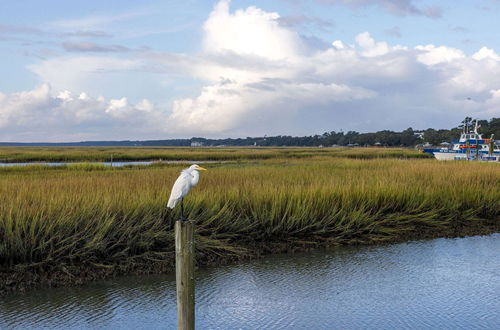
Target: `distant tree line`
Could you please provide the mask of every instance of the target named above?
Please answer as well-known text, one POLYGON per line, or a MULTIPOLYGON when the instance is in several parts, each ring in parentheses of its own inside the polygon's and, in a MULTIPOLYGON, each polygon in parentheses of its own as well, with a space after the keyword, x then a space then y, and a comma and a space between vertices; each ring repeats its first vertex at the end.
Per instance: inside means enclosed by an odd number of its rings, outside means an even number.
MULTIPOLYGON (((464 125, 473 130, 475 122, 468 116, 459 126, 449 129, 430 129, 416 131, 411 128, 399 132, 384 130, 372 133, 360 133, 355 131, 341 132, 332 131, 317 135, 297 137, 291 136, 273 136, 238 138, 210 139, 199 137, 194 137, 190 139, 179 139, 136 141, 89 141, 69 143, 0 143, 0 145, 9 145, 14 146, 18 145, 47 146, 189 146, 193 145, 214 146, 330 146, 334 145, 343 146, 398 146, 411 147, 421 144, 428 143, 434 145, 438 145, 443 142, 449 142, 459 137, 464 125)), ((493 118, 489 120, 479 120, 480 127, 479 131, 485 138, 489 138, 493 133, 496 140, 500 139, 500 118, 493 118)))
MULTIPOLYGON (((470 127, 474 124, 471 118, 466 118, 462 124, 457 127, 450 129, 430 129, 416 131, 411 128, 398 132, 388 130, 384 130, 372 133, 360 133, 355 131, 341 132, 330 131, 320 135, 297 137, 290 136, 252 137, 233 139, 216 139, 192 138, 191 141, 201 143, 206 146, 215 146, 219 145, 232 146, 250 146, 254 145, 261 146, 330 146, 334 145, 343 146, 373 146, 377 145, 384 146, 398 146, 411 147, 420 144, 428 143, 434 145, 438 145, 443 142, 448 142, 459 138, 464 123, 470 127)), ((485 138, 489 138, 493 133, 496 139, 500 139, 500 118, 493 118, 490 120, 478 120, 481 127, 479 131, 485 138)))

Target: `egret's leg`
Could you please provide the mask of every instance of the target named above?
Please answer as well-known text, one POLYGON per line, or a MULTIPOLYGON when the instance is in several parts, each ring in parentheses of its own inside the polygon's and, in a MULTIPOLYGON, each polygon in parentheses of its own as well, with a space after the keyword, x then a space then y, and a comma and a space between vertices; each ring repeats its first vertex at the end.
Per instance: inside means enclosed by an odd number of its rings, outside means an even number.
POLYGON ((184 210, 183 201, 183 197, 181 200, 181 221, 184 221, 185 220, 184 215, 184 210))

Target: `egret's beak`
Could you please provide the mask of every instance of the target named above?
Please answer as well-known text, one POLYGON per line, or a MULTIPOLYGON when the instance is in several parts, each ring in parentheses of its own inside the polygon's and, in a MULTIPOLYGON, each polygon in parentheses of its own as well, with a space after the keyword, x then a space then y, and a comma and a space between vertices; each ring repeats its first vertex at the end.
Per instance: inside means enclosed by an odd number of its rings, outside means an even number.
POLYGON ((196 169, 201 170, 206 170, 204 171, 208 170, 202 167, 198 166, 198 168, 196 169))

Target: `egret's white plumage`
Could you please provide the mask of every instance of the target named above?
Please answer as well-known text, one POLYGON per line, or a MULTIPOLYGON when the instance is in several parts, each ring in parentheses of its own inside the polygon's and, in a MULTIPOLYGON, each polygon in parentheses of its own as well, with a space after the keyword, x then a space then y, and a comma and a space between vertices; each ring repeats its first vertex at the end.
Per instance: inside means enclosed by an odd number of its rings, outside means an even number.
POLYGON ((187 195, 191 188, 197 185, 199 181, 199 170, 206 170, 205 168, 201 167, 195 164, 188 168, 183 170, 173 185, 171 193, 167 206, 168 207, 173 209, 178 201, 180 201, 187 195))

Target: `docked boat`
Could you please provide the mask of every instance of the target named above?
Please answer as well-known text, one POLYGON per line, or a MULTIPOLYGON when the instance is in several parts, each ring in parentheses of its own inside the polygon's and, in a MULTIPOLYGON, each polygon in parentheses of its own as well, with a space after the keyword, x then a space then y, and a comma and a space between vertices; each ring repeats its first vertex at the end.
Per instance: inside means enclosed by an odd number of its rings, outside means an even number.
POLYGON ((434 155, 437 160, 468 160, 491 161, 500 162, 500 145, 496 144, 493 135, 489 138, 483 138, 481 134, 478 133, 479 126, 477 120, 473 130, 466 125, 465 124, 459 140, 454 140, 451 145, 453 147, 433 148, 424 149, 423 151, 434 155))

